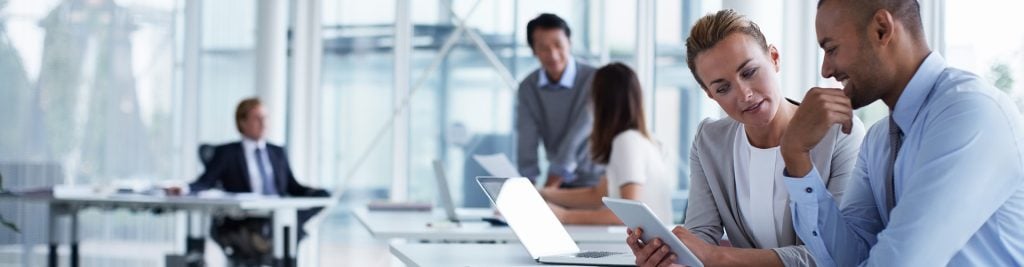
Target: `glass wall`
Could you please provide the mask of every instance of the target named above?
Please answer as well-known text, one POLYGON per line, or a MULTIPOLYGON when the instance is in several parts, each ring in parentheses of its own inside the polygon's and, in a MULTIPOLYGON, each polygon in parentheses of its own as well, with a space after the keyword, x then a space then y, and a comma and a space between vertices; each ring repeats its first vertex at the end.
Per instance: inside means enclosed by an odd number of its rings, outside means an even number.
POLYGON ((945 58, 950 65, 972 72, 987 80, 1012 97, 1024 112, 1024 60, 1024 28, 1013 26, 1019 24, 1019 12, 1024 6, 1023 2, 985 0, 983 1, 947 1, 945 5, 945 58))
MULTIPOLYGON (((0 132, 0 167, 9 172, 41 166, 55 177, 6 176, 5 186, 12 188, 48 185, 36 183, 38 179, 47 179, 47 184, 108 185, 125 185, 133 182, 168 179, 179 174, 174 159, 182 157, 172 141, 176 138, 176 121, 182 119, 173 112, 180 91, 178 79, 176 20, 181 8, 180 1, 82 1, 12 0, 0 2, 0 80, 4 84, 0 92, 0 104, 4 111, 0 122, 6 129, 0 132)), ((125 211, 110 214, 84 213, 81 232, 83 238, 144 240, 169 239, 173 229, 171 221, 152 217, 133 216, 125 211), (144 229, 128 225, 154 225, 157 229, 144 229)), ((33 225, 22 223, 27 230, 40 230, 33 225)))
POLYGON ((355 0, 323 1, 322 22, 323 48, 321 92, 323 150, 321 154, 320 173, 324 175, 324 185, 331 189, 343 183, 359 159, 369 150, 366 160, 356 173, 348 189, 350 194, 371 194, 360 198, 385 198, 391 181, 392 155, 390 122, 392 111, 394 59, 393 46, 395 11, 395 1, 378 1, 371 5, 355 0), (381 134, 379 142, 374 146, 373 140, 381 134))
MULTIPOLYGON (((471 178, 485 173, 470 159, 473 154, 505 153, 512 157, 512 116, 515 88, 520 80, 539 67, 526 42, 525 23, 542 12, 554 13, 566 18, 573 30, 573 54, 582 61, 596 64, 613 60, 634 64, 636 1, 479 1, 457 1, 411 0, 411 22, 413 26, 410 83, 412 93, 409 110, 408 132, 400 135, 408 137, 408 173, 409 199, 416 201, 433 201, 437 194, 431 162, 437 158, 444 163, 456 202, 461 203, 467 196, 471 205, 487 205, 482 195, 464 196, 463 192, 479 192, 471 178), (465 21, 465 30, 480 37, 479 44, 466 34, 457 35, 451 50, 442 53, 442 47, 457 30, 460 21, 465 21), (488 57, 496 58, 496 62, 487 61, 488 57), (512 77, 507 83, 502 76, 512 77)), ((389 1, 368 7, 356 1, 324 1, 323 121, 325 141, 321 169, 330 184, 341 184, 358 159, 369 149, 369 156, 353 178, 350 193, 375 198, 385 198, 391 179, 393 134, 388 124, 394 107, 394 40, 395 2, 389 1), (378 133, 384 133, 375 147, 370 147, 378 133)))
MULTIPOLYGON (((234 125, 234 113, 237 103, 246 98, 255 96, 254 80, 256 15, 257 5, 251 0, 221 0, 217 1, 198 1, 201 6, 200 83, 198 108, 199 112, 198 138, 201 143, 217 144, 237 141, 242 138, 234 125)), ((268 121, 269 124, 284 125, 285 121, 268 121)), ((282 146, 283 140, 269 140, 271 142, 282 146)), ((268 110, 268 112, 283 113, 287 110, 268 110)))

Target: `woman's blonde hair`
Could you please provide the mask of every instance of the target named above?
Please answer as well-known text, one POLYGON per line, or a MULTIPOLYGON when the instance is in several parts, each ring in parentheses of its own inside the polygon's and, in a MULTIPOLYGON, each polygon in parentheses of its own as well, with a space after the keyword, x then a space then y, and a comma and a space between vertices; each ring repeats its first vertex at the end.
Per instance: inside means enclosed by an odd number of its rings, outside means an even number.
POLYGON ((706 89, 706 85, 697 74, 697 69, 695 65, 695 58, 701 53, 712 48, 732 33, 741 33, 749 36, 767 53, 769 49, 764 35, 756 24, 734 10, 730 9, 725 9, 712 14, 706 15, 698 20, 691 29, 690 34, 686 41, 686 53, 688 66, 692 74, 702 88, 706 89))

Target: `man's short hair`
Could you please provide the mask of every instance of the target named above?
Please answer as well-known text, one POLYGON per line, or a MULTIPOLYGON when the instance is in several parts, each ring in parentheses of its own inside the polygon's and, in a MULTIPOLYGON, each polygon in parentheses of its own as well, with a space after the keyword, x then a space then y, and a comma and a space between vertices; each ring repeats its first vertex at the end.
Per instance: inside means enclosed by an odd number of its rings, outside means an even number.
POLYGON ((236 127, 241 134, 242 130, 242 121, 246 119, 250 111, 262 105, 261 99, 254 97, 242 100, 238 105, 236 109, 235 115, 236 127))
POLYGON ((527 34, 527 42, 531 49, 533 48, 534 39, 532 34, 539 28, 542 29, 561 29, 564 33, 567 39, 571 37, 571 30, 565 20, 556 15, 548 13, 544 13, 539 15, 539 16, 528 22, 526 34, 527 34))
POLYGON ((894 20, 901 22, 909 31, 911 34, 923 37, 923 25, 920 12, 920 6, 917 0, 818 0, 818 9, 825 1, 842 1, 845 6, 850 7, 852 11, 861 18, 857 25, 861 28, 865 27, 870 21, 877 10, 883 9, 888 11, 894 16, 894 20))

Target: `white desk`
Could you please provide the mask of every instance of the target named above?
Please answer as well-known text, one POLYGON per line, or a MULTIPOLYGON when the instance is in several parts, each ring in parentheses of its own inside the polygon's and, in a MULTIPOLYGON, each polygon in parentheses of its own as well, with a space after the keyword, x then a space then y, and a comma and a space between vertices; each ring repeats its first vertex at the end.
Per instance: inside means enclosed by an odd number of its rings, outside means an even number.
MULTIPOLYGON (((517 241, 516 237, 509 227, 501 226, 492 226, 485 222, 466 222, 456 225, 446 222, 443 215, 437 212, 391 211, 369 211, 364 207, 354 207, 353 212, 358 221, 377 239, 389 239, 393 238, 432 242, 500 242, 517 241)), ((577 243, 624 243, 626 238, 626 228, 622 226, 595 226, 569 225, 565 228, 577 243)), ((461 209, 457 211, 461 215, 473 215, 484 216, 494 214, 488 209, 461 209)))
MULTIPOLYGON (((391 253, 406 265, 410 267, 453 266, 557 266, 555 265, 542 264, 532 259, 524 247, 520 244, 391 244, 390 249, 391 253)), ((626 244, 593 243, 579 245, 584 250, 596 250, 628 253, 630 250, 626 244)))
MULTIPOLYGON (((209 216, 217 214, 252 214, 267 215, 273 219, 273 248, 274 264, 280 266, 295 266, 295 250, 297 242, 297 225, 296 211, 302 209, 327 206, 330 202, 330 198, 304 198, 244 197, 235 198, 229 196, 212 198, 189 196, 170 197, 114 194, 104 196, 86 193, 56 194, 49 193, 20 195, 0 194, 0 200, 17 200, 47 202, 50 212, 48 231, 50 242, 49 247, 48 266, 57 266, 57 247, 60 243, 57 231, 59 218, 64 217, 70 220, 69 232, 70 236, 69 245, 71 249, 70 266, 79 267, 78 241, 78 211, 89 208, 134 209, 170 211, 188 211, 190 216, 189 223, 189 238, 195 240, 204 240, 207 229, 198 226, 209 216)), ((194 248, 186 248, 186 251, 194 251, 194 248)), ((189 240, 186 244, 195 244, 189 240)))

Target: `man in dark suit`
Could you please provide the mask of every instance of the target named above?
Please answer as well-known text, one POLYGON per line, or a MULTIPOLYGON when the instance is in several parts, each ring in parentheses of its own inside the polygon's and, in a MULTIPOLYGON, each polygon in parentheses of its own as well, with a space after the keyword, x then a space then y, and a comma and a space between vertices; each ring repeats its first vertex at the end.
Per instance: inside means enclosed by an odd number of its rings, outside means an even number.
MULTIPOLYGON (((188 186, 188 191, 195 192, 216 188, 230 193, 253 193, 270 196, 291 197, 326 197, 330 195, 324 190, 307 187, 298 183, 290 168, 286 152, 282 147, 267 143, 265 139, 266 117, 265 111, 259 99, 251 97, 239 103, 235 114, 236 126, 243 138, 241 141, 221 145, 216 147, 212 156, 206 164, 206 170, 199 178, 188 186)), ((270 221, 266 218, 236 218, 225 217, 215 218, 210 234, 225 250, 229 257, 236 261, 249 261, 266 258, 270 251, 270 242, 266 242, 271 235, 270 221)), ((301 226, 311 217, 319 212, 321 208, 298 211, 298 241, 306 235, 301 226)))

